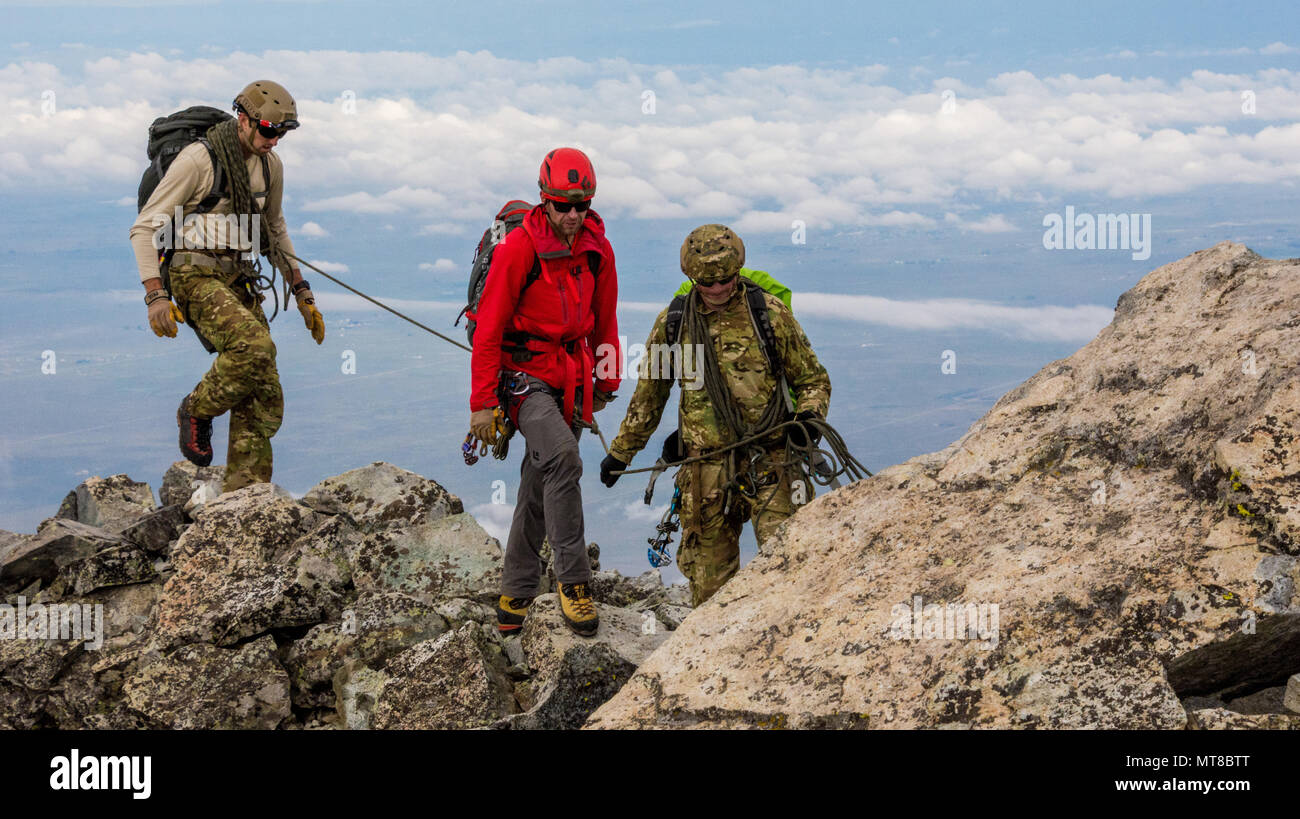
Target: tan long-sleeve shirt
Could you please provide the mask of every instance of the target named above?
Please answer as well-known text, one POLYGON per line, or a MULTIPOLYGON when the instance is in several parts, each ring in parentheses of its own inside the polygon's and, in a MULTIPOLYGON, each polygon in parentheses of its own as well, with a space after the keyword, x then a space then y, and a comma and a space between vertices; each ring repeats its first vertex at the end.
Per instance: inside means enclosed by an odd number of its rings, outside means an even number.
MULTIPOLYGON (((214 178, 213 164, 206 147, 201 142, 193 142, 178 154, 131 227, 129 234, 142 282, 160 276, 159 261, 160 249, 155 246, 155 237, 160 229, 174 221, 177 206, 181 208, 182 227, 172 231, 175 247, 201 251, 205 249, 250 250, 251 225, 245 223, 241 230, 237 217, 232 219, 231 199, 226 195, 206 214, 197 215, 185 225, 187 219, 212 189, 214 178)), ((273 150, 267 155, 270 180, 264 178, 261 157, 251 156, 246 159, 252 193, 262 209, 263 227, 289 253, 294 252, 281 207, 283 188, 283 164, 273 150)))

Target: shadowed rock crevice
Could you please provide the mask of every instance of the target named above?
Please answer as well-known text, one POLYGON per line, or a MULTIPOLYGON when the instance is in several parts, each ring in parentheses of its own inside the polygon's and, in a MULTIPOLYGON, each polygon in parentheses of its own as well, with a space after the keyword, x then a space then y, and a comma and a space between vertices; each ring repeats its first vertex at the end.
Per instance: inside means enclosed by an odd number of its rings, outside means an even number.
POLYGON ((1239 698, 1267 688, 1284 686, 1289 678, 1300 673, 1300 614, 1272 616, 1262 619, 1254 626, 1253 633, 1235 633, 1221 642, 1212 643, 1178 656, 1168 663, 1168 682, 1180 697, 1205 696, 1225 701, 1239 698))

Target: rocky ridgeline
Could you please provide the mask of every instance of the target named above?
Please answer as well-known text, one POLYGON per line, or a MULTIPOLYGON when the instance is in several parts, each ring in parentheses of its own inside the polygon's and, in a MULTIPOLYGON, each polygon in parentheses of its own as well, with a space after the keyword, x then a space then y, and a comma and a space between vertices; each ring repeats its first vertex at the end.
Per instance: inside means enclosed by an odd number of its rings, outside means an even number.
POLYGON ((955 443, 808 503, 710 602, 691 613, 682 587, 664 588, 654 572, 632 580, 601 571, 593 583, 603 622, 596 640, 581 640, 563 626, 551 594, 538 599, 521 636, 502 641, 493 624, 502 550, 439 484, 382 463, 324 481, 297 502, 269 483, 219 497, 213 472, 178 463, 164 479, 157 509, 149 487, 122 476, 86 481, 34 535, 0 534, 0 595, 6 600, 103 604, 105 643, 95 651, 78 641, 0 640, 0 723, 18 727, 749 727, 1300 728, 1300 334, 1300 260, 1267 261, 1239 244, 1223 243, 1152 272, 1119 299, 1113 322, 1072 357, 1053 363, 1003 397, 955 443))
MULTIPOLYGON (((593 640, 573 636, 560 618, 553 593, 538 598, 522 635, 502 640, 494 622, 503 550, 438 483, 382 462, 324 480, 298 501, 270 483, 220 495, 220 468, 199 469, 182 460, 167 471, 156 506, 151 488, 124 475, 89 479, 69 494, 56 514, 31 535, 0 532, 0 597, 11 606, 102 604, 102 646, 88 646, 86 639, 0 639, 0 728, 368 728, 577 727, 620 686, 689 611, 685 588, 663 586, 657 571, 633 579, 598 570, 592 585, 601 607, 601 628, 593 640)), ((588 547, 598 567, 598 548, 588 547)))
POLYGON ((690 616, 589 721, 588 727, 704 727, 743 726, 1141 728, 1300 727, 1300 511, 1300 260, 1267 261, 1239 244, 1224 243, 1153 271, 1119 299, 1113 322, 1072 357, 1052 363, 1004 397, 957 442, 812 501, 727 586, 690 616))

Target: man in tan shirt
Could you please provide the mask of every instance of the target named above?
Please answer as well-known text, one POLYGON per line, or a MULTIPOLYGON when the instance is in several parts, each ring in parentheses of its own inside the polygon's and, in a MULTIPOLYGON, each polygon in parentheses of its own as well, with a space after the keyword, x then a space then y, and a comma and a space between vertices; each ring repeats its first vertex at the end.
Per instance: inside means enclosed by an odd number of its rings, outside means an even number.
POLYGON ((157 336, 176 337, 176 320, 188 321, 208 350, 218 354, 210 369, 177 410, 182 455, 202 467, 212 463, 211 420, 228 411, 232 414, 223 492, 270 480, 272 472, 271 438, 279 428, 283 414, 283 397, 275 364, 276 347, 272 341, 252 263, 259 251, 288 279, 306 325, 319 345, 324 339, 324 321, 295 261, 282 210, 283 166, 273 149, 284 134, 298 126, 295 101, 281 85, 259 80, 246 87, 234 101, 238 117, 212 127, 202 140, 187 145, 173 160, 130 228, 130 238, 146 295, 150 325, 157 336), (166 290, 160 267, 160 251, 172 249, 166 290), (199 203, 208 201, 220 176, 220 198, 205 212, 199 203))

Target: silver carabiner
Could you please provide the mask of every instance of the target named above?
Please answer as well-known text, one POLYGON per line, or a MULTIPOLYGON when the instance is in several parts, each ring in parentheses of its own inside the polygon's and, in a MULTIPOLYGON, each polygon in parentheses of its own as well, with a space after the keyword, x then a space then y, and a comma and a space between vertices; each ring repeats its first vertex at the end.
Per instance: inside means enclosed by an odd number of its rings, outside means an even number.
POLYGON ((530 387, 527 374, 519 371, 510 372, 507 388, 508 395, 517 396, 523 395, 528 392, 530 387))

